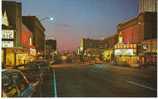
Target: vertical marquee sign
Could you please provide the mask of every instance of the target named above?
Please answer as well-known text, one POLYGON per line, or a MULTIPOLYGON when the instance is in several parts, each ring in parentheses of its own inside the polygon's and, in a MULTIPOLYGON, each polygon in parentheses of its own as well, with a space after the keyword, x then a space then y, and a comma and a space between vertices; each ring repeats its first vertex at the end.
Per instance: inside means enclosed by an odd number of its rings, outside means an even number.
MULTIPOLYGON (((2 29, 2 48, 10 48, 14 47, 14 37, 15 33, 14 35, 14 30, 2 29)), ((7 27, 9 27, 9 23, 6 11, 3 13, 2 20, 2 24, 7 27)))

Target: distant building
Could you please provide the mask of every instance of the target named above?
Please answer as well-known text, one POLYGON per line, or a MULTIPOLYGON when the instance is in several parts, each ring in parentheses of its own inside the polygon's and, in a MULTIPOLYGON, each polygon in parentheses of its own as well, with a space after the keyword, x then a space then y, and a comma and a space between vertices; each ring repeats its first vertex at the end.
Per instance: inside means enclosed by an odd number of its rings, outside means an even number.
MULTIPOLYGON (((103 52, 106 50, 110 50, 110 52, 112 52, 113 48, 113 47, 117 42, 117 34, 116 34, 112 36, 104 39, 103 40, 99 40, 86 38, 81 39, 81 42, 80 47, 77 51, 78 55, 82 56, 81 57, 81 60, 83 60, 87 62, 87 61, 90 62, 94 62, 92 61, 99 62, 101 61, 103 57, 101 56, 103 56, 103 52)), ((111 54, 113 53, 109 53, 111 54)))
POLYGON ((44 56, 44 52, 45 40, 45 34, 44 33, 45 29, 38 18, 35 16, 22 16, 23 22, 28 28, 32 33, 33 35, 33 45, 35 45, 36 50, 38 54, 44 56))
POLYGON ((157 12, 157 0, 139 0, 139 13, 150 12, 157 12))
POLYGON ((46 40, 46 54, 45 52, 46 56, 46 60, 47 59, 51 61, 54 61, 55 59, 56 54, 57 56, 57 44, 56 40, 51 39, 47 39, 49 40, 46 40))
POLYGON ((103 41, 105 46, 104 45, 104 49, 113 49, 114 45, 118 42, 118 34, 117 33, 113 35, 104 39, 103 41))
POLYGON ((83 49, 81 48, 85 49, 92 48, 103 49, 104 48, 104 44, 103 40, 98 40, 86 38, 82 38, 84 39, 81 39, 80 48, 83 49))
POLYGON ((57 41, 52 39, 48 39, 47 41, 46 39, 46 45, 50 47, 49 48, 53 49, 51 50, 56 50, 57 48, 57 41))

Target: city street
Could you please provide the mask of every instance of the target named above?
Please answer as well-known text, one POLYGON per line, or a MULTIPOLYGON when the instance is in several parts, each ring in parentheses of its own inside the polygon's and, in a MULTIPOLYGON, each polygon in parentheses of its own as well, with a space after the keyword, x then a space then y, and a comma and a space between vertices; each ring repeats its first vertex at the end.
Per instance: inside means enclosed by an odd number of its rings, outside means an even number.
POLYGON ((118 0, 93 0, 37 0, 12 0, 2 0, 2 30, 1 37, 2 44, 1 48, 2 82, 2 97, 157 97, 157 51, 158 53, 157 44, 157 0, 118 0))
POLYGON ((152 69, 155 67, 147 68, 141 68, 143 69, 125 67, 108 65, 109 64, 97 64, 89 65, 81 64, 83 65, 75 64, 62 64, 58 65, 53 65, 52 68, 53 69, 51 73, 48 78, 52 78, 50 79, 45 79, 43 84, 37 88, 42 88, 40 89, 42 90, 38 89, 37 92, 36 97, 39 96, 45 97, 43 96, 51 97, 49 96, 56 97, 123 97, 121 96, 126 97, 128 96, 133 97, 155 97, 157 93, 156 90, 157 89, 156 80, 156 69, 152 69))

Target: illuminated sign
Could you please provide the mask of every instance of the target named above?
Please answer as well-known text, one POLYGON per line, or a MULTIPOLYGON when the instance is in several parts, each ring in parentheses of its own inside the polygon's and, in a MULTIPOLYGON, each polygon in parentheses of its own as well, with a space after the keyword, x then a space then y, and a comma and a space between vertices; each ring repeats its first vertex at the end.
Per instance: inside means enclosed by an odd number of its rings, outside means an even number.
POLYGON ((115 49, 115 50, 114 54, 117 55, 135 55, 136 51, 135 53, 136 50, 130 49, 115 49))
POLYGON ((30 36, 29 40, 29 44, 32 45, 32 38, 30 36))
POLYGON ((2 17, 2 24, 6 26, 10 26, 9 25, 7 14, 6 11, 5 11, 2 17))
POLYGON ((14 30, 2 30, 2 39, 14 39, 14 30))
POLYGON ((36 55, 36 49, 30 48, 30 54, 34 56, 36 55))
POLYGON ((123 43, 123 37, 121 32, 120 31, 118 39, 118 43, 123 43))
POLYGON ((2 41, 2 46, 3 48, 7 48, 14 47, 14 42, 12 41, 2 41))
POLYGON ((117 44, 113 47, 116 49, 136 49, 137 47, 137 45, 135 44, 117 44))

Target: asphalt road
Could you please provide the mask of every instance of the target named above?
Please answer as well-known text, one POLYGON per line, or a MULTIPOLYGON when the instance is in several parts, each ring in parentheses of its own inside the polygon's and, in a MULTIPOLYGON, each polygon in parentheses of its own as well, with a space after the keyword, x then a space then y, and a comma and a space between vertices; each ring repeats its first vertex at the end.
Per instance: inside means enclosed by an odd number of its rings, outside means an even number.
POLYGON ((91 65, 71 64, 62 64, 60 65, 53 65, 52 67, 52 71, 48 73, 47 74, 42 81, 42 83, 38 85, 38 87, 36 93, 33 97, 156 97, 157 95, 157 90, 156 92, 157 86, 157 77, 156 67, 155 69, 151 68, 138 69, 126 67, 117 66, 113 66, 108 64, 95 64, 91 65))
POLYGON ((59 97, 153 97, 157 96, 157 84, 156 69, 151 68, 139 69, 133 69, 133 68, 108 65, 103 64, 85 65, 79 66, 81 65, 76 64, 72 65, 67 64, 63 65, 54 66, 55 78, 56 86, 56 96, 59 97))

